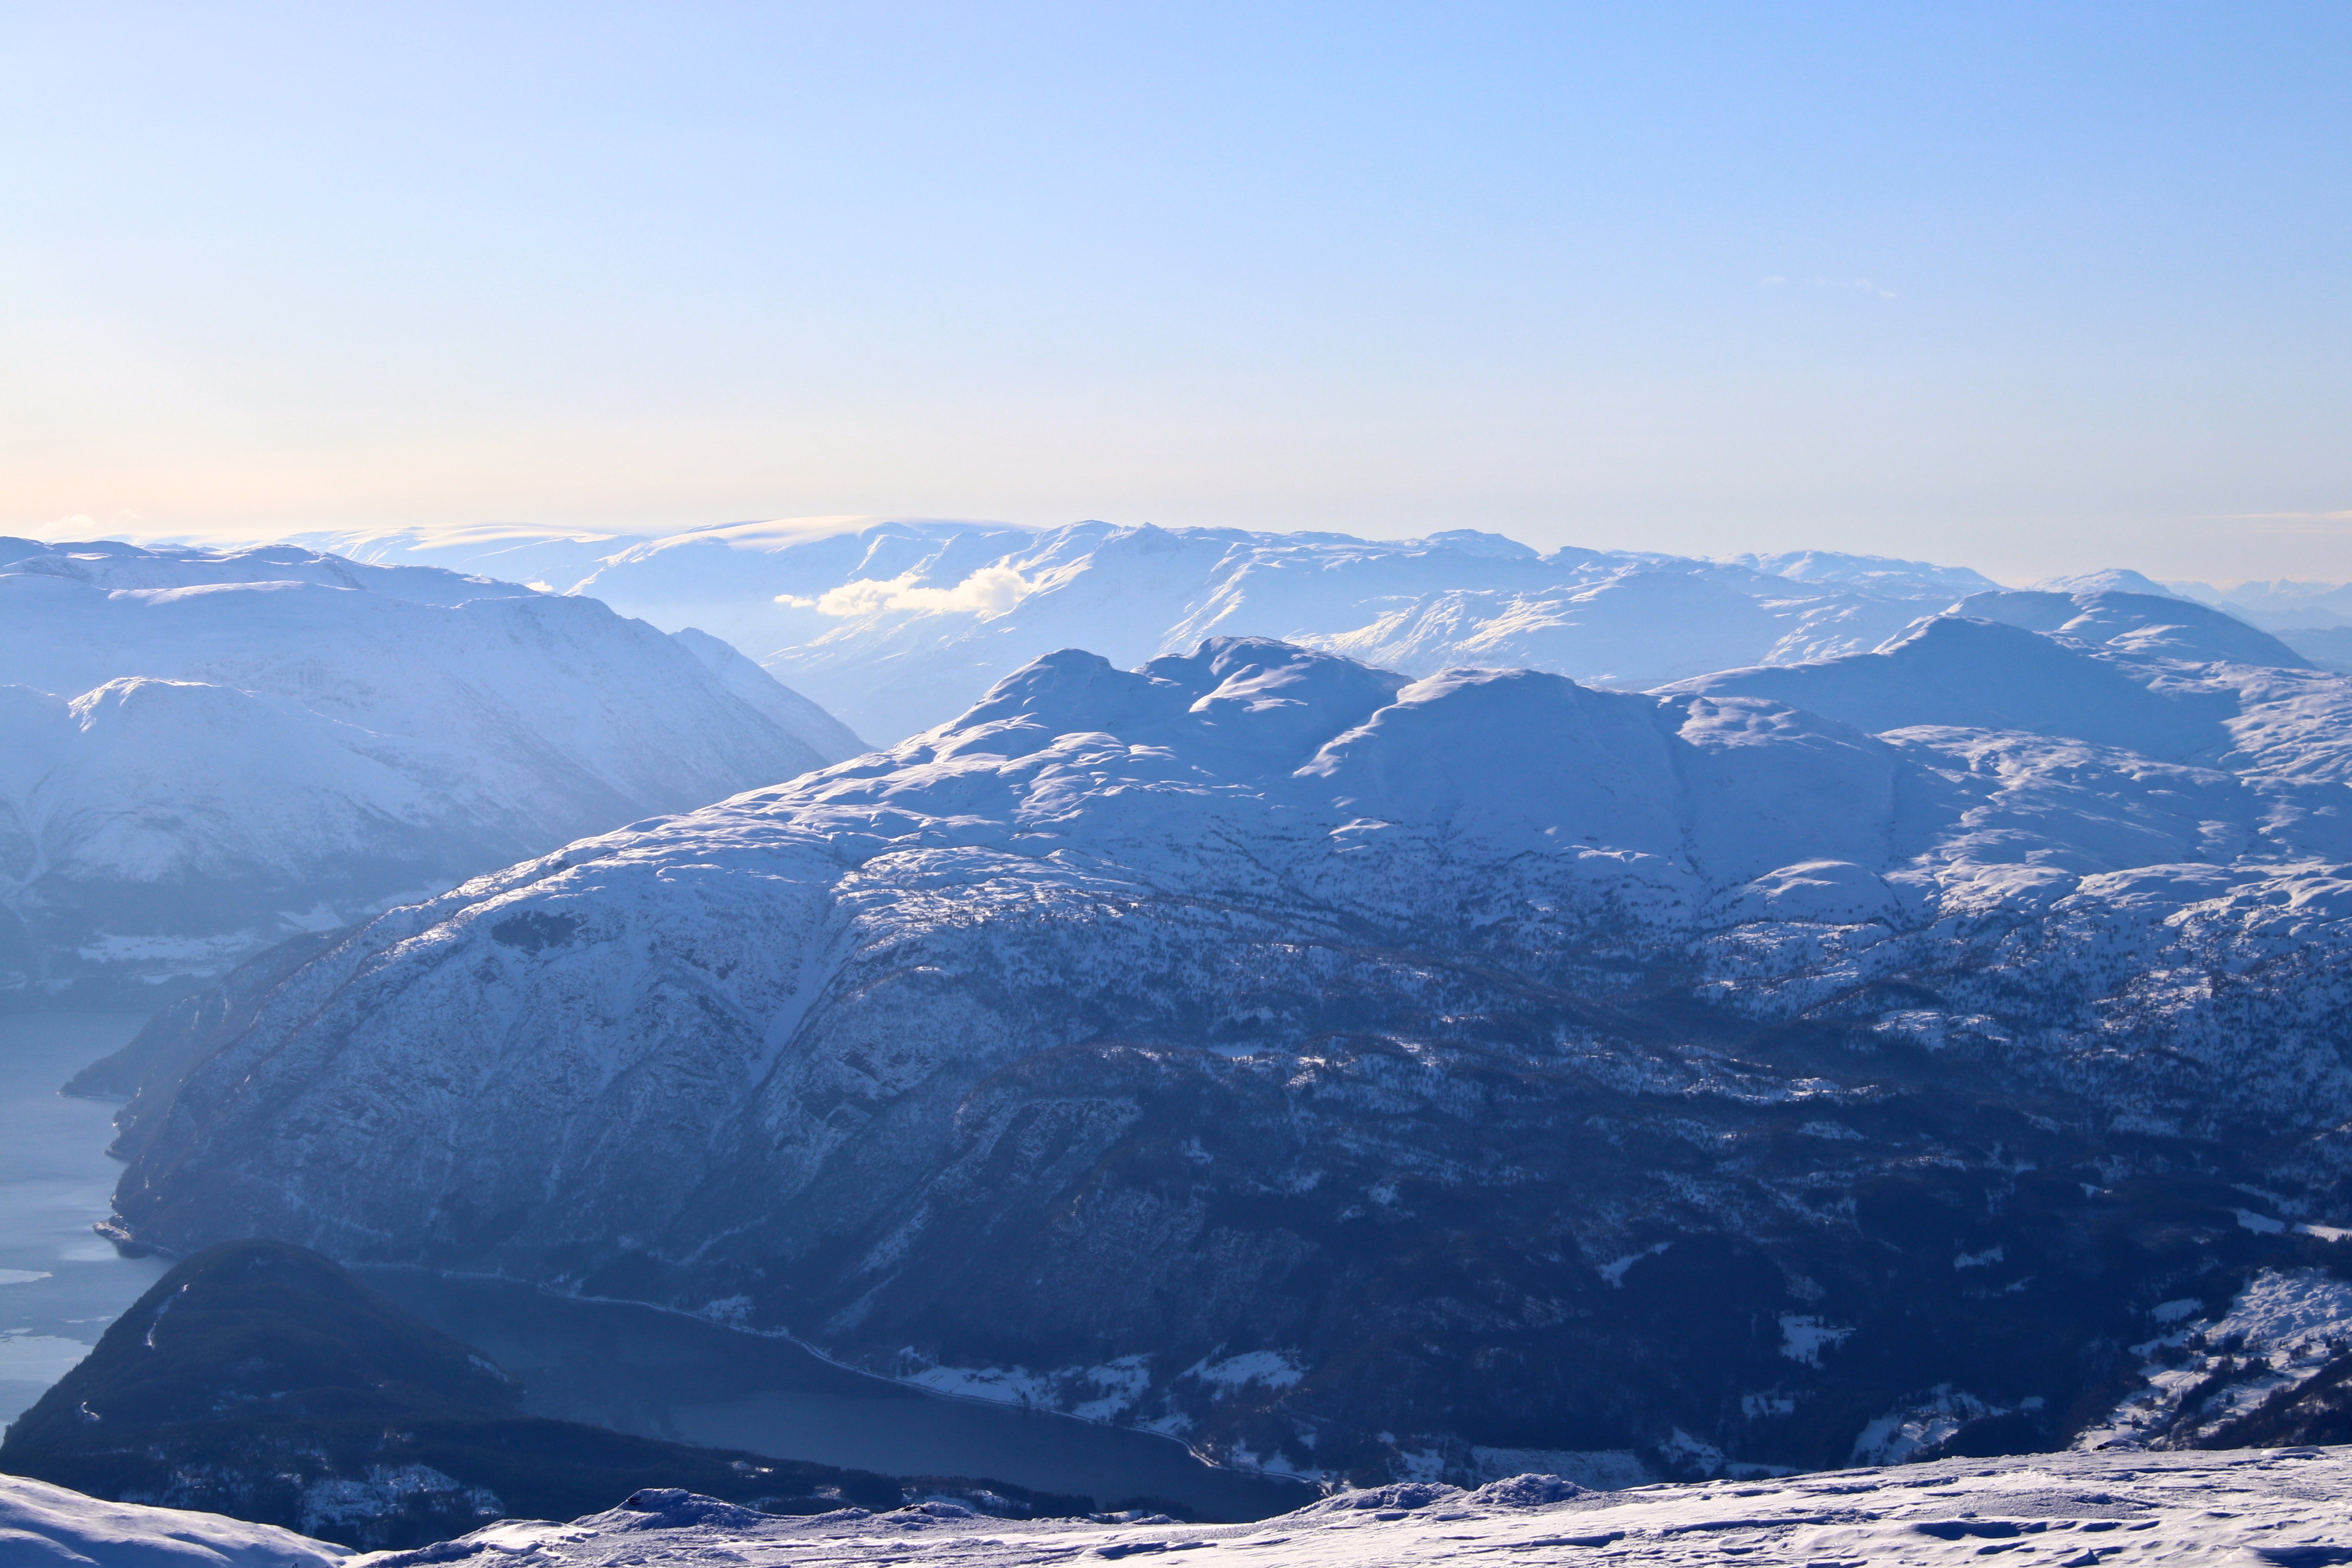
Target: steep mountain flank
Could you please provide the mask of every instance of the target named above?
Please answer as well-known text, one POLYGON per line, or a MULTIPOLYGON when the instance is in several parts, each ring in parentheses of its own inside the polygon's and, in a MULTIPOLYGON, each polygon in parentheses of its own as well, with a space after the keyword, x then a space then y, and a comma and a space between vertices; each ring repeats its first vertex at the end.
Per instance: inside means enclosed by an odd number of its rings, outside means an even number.
POLYGON ((862 750, 841 726, 714 639, 675 639, 596 604, 430 568, 368 566, 288 547, 226 552, 0 540, 0 996, 36 1001, 74 983, 152 984, 218 973, 275 940, 330 929, 576 837, 791 776, 862 750))
MULTIPOLYGON (((2228 1301, 2265 1276, 2334 1268, 2352 1112, 2339 712, 2344 683, 2312 671, 2146 666, 2061 646, 2095 705, 2208 678, 2285 707, 2221 721, 2233 746, 2202 764, 1950 713, 1876 734, 1759 695, 1603 692, 1530 671, 1454 670, 1418 680, 1278 642, 1218 638, 1130 671, 1077 651, 1035 660, 958 719, 889 751, 567 849, 376 921, 306 964, 256 984, 250 1021, 205 1050, 175 1096, 134 1106, 119 1207, 130 1233, 177 1247, 255 1230, 299 1237, 344 1258, 465 1267, 783 1329, 878 1372, 1181 1434, 1223 1458, 1329 1477, 1496 1476, 1536 1468, 1593 1481, 2061 1445, 2142 1385, 2156 1309, 2228 1301)), ((1970 623, 1874 657, 1895 678, 1952 635, 2008 648, 2007 629, 1970 623)))

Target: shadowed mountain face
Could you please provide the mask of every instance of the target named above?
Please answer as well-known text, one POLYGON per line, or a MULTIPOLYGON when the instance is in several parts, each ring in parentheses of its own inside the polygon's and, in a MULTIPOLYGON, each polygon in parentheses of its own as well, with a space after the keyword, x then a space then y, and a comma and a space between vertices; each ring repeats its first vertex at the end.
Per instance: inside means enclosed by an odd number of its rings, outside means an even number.
POLYGON ((1815 679, 1883 733, 1738 691, 1601 692, 1538 671, 1453 670, 1416 681, 1296 646, 1235 637, 1129 669, 1067 650, 1017 670, 959 719, 893 749, 639 831, 593 840, 384 919, 192 1019, 185 1083, 127 1117, 121 1214, 133 1234, 183 1247, 241 1228, 301 1236, 359 1261, 459 1265, 790 1331, 870 1370, 1177 1432, 1233 1460, 1352 1479, 1546 1468, 1604 1479, 2053 1444, 2092 1423, 2142 1375, 2130 1354, 2186 1303, 2216 1312, 2263 1273, 2324 1268, 2350 1203, 2352 921, 2340 678, 2132 655, 1969 621, 1815 679), (2229 699, 2210 767, 2077 738, 2083 727, 2210 690, 2229 699), (1990 715, 1916 704, 1980 700, 1947 643, 2011 656, 2057 686, 1990 715))
POLYGON ((458 1342, 394 1310, 331 1261, 308 1249, 265 1241, 225 1243, 182 1262, 112 1326, 90 1355, 8 1429, 9 1451, 66 1444, 95 1435, 218 1418, 243 1407, 299 1416, 363 1413, 391 1416, 429 1410, 508 1415, 520 1409, 520 1391, 496 1367, 458 1342))
MULTIPOLYGON (((520 1414, 520 1388, 485 1357, 401 1311, 320 1254, 281 1243, 251 1239, 215 1246, 180 1263, 110 1329, 91 1353, 10 1428, 0 1447, 0 1468, 108 1499, 225 1513, 366 1549, 415 1545, 463 1532, 498 1516, 564 1517, 610 1505, 642 1488, 681 1487, 776 1512, 814 1513, 852 1505, 895 1509, 905 1495, 899 1481, 882 1475, 650 1439, 520 1414)), ((1085 1511, 1090 1503, 986 1483, 1004 1511, 1085 1511)))
POLYGON ((719 640, 688 631, 674 638, 597 604, 436 569, 370 567, 299 549, 152 550, 110 542, 52 545, 0 538, 0 1004, 48 995, 59 985, 127 985, 152 999, 156 984, 216 974, 274 941, 338 926, 566 841, 787 777, 862 750, 854 735, 719 640))

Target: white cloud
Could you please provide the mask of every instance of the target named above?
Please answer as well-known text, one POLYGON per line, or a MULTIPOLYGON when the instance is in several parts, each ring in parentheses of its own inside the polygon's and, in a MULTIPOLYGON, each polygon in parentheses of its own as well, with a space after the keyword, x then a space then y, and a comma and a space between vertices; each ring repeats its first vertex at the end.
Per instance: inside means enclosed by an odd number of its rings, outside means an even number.
POLYGON ((962 612, 992 616, 1010 609, 1037 586, 1014 570, 1001 566, 981 567, 951 588, 919 587, 911 573, 888 580, 859 580, 834 588, 814 600, 778 595, 777 603, 798 608, 813 608, 828 616, 855 617, 894 610, 962 612))

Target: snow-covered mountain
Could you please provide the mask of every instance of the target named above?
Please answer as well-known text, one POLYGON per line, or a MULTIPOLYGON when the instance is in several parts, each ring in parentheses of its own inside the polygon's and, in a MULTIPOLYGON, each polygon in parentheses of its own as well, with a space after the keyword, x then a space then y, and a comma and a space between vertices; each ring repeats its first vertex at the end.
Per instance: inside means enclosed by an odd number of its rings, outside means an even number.
POLYGON ((2171 595, 2155 595, 2105 585, 1992 591, 1969 595, 1956 603, 1948 614, 1991 620, 2050 634, 2068 642, 2149 657, 2192 662, 2228 661, 2286 668, 2307 668, 2307 662, 2283 642, 2223 612, 2171 595))
POLYGON ((2316 674, 2289 649, 2251 627, 2183 604, 2124 595, 2006 592, 1973 595, 1871 651, 1791 665, 1728 669, 1661 689, 1766 698, 1799 706, 1872 732, 1921 725, 2021 731, 2121 747, 2169 762, 2283 769, 2301 776, 2342 777, 2335 738, 2352 727, 2342 679, 2316 674), (2274 749, 2282 732, 2291 733, 2294 756, 2258 756, 2274 749), (2159 613, 2164 605, 2192 613, 2187 617, 2159 613))
POLYGON ((1457 669, 1419 679, 1296 645, 1225 637, 1133 669, 1075 650, 1032 661, 958 718, 887 752, 571 847, 384 917, 292 973, 257 973, 205 1016, 202 1066, 125 1113, 123 1225, 172 1248, 257 1232, 307 1242, 351 1260, 458 1265, 789 1331, 849 1360, 932 1386, 1154 1426, 1234 1460, 1325 1477, 1695 1474, 1746 1464, 1817 1467, 1911 1449, 1980 1453, 2062 1445, 2137 1383, 2142 1343, 2275 1272, 2328 1268, 2352 1214, 2351 845, 2344 678, 2220 660, 2126 594, 1988 598, 1872 652, 1633 694, 1529 670, 1457 669))
POLYGON ((2169 584, 2169 590, 2272 632, 2299 655, 2323 668, 2352 672, 2352 584, 2321 582, 2275 581, 2242 583, 2224 591, 2201 583, 2169 584))
POLYGON ((39 989, 77 977, 156 978, 211 973, 294 931, 331 927, 585 834, 788 777, 861 750, 854 735, 716 639, 684 632, 675 639, 595 603, 430 568, 368 566, 289 546, 221 552, 0 540, 0 986, 39 989))
POLYGON ((394 533, 320 536, 314 541, 373 561, 439 561, 506 574, 533 567, 551 585, 594 596, 667 628, 693 625, 726 639, 874 740, 895 740, 948 719, 974 693, 1044 652, 1080 646, 1123 666, 1188 650, 1209 635, 1275 637, 1419 676, 1462 665, 1545 669, 1587 682, 1633 689, 1728 668, 1864 650, 1963 595, 1998 587, 1974 571, 1816 551, 1720 562, 1569 547, 1546 555, 1496 534, 1458 528, 1411 541, 1085 522, 1046 531, 982 522, 830 518, 729 525, 658 537, 529 535, 505 529, 454 537, 394 533))
POLYGON ((2166 584, 2168 591, 2225 610, 2255 626, 2276 632, 2295 629, 2337 629, 2352 627, 2352 584, 2281 580, 2245 582, 2223 590, 2203 583, 2186 582, 2166 584))

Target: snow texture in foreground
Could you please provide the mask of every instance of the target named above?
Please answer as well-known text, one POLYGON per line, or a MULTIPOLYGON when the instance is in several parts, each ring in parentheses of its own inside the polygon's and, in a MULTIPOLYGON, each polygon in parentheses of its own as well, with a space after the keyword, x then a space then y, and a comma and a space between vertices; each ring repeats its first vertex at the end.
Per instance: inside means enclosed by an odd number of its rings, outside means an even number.
POLYGON ((0 1474, 0 1568, 324 1568, 347 1557, 344 1549, 281 1529, 212 1514, 106 1501, 43 1482, 0 1474))
POLYGON ((2340 1500, 2352 1490, 2352 1457, 2340 1448, 2160 1456, 2053 1456, 1817 1474, 1799 1479, 1586 1492, 1549 1477, 1520 1476, 1472 1491, 1412 1482, 1337 1496, 1291 1514, 1249 1525, 1197 1526, 1153 1519, 1009 1524, 937 1500, 877 1516, 852 1510, 808 1520, 781 1521, 685 1493, 639 1493, 626 1506, 566 1524, 505 1522, 435 1548, 355 1560, 372 1568, 481 1559, 517 1568, 662 1568, 662 1564, 953 1563, 977 1568, 1202 1552, 1189 1562, 1297 1565, 1411 1564, 1470 1557, 1513 1563, 1807 1563, 1813 1568, 1859 1568, 1860 1563, 1961 1563, 1994 1555, 2076 1568, 2110 1561, 2218 1563, 2305 1568, 2352 1562, 2352 1524, 2340 1500))

